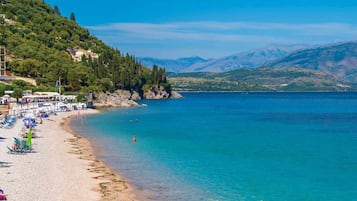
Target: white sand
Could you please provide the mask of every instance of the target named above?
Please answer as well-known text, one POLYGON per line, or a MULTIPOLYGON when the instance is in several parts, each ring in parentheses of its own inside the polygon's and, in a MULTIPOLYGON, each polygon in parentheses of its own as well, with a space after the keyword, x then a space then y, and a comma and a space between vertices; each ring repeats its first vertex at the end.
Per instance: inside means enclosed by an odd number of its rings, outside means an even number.
MULTIPOLYGON (((0 141, 0 162, 9 162, 10 167, 0 167, 0 188, 4 190, 7 195, 8 200, 17 201, 29 200, 44 201, 65 201, 74 200, 79 201, 84 200, 88 201, 93 200, 102 200, 99 185, 100 179, 95 179, 100 173, 92 173, 88 171, 91 161, 79 159, 79 155, 68 153, 73 151, 73 146, 68 140, 75 137, 61 128, 61 123, 64 117, 78 113, 74 111, 50 116, 50 120, 44 119, 42 124, 38 125, 36 129, 40 131, 35 133, 39 138, 33 139, 33 147, 36 153, 29 153, 21 155, 9 154, 6 146, 11 146, 13 143, 13 137, 18 137, 21 132, 22 124, 22 120, 19 119, 13 129, 6 129, 0 128, 0 137, 5 137, 6 139, 0 141)), ((84 110, 80 114, 97 112, 94 110, 84 110)))

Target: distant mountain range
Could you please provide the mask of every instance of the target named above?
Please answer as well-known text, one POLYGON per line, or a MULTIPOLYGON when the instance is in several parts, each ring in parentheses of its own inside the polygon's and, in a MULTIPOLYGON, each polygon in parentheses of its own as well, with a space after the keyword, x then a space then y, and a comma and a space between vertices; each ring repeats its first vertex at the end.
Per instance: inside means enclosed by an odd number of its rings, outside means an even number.
POLYGON ((155 63, 162 67, 166 67, 170 81, 175 89, 180 90, 233 90, 264 91, 268 90, 277 91, 357 91, 357 41, 346 42, 306 48, 304 45, 280 46, 271 46, 251 51, 236 54, 218 59, 214 59, 206 60, 199 57, 185 58, 174 60, 150 60, 146 59, 142 61, 155 63))
POLYGON ((167 72, 173 72, 177 73, 184 72, 224 72, 232 70, 240 69, 245 67, 252 68, 258 67, 265 63, 281 58, 297 50, 302 49, 308 47, 305 45, 272 45, 270 46, 250 51, 243 52, 217 59, 204 59, 200 57, 193 57, 174 59, 159 59, 146 57, 137 59, 145 66, 151 67, 155 64, 161 67, 165 67, 167 72))
POLYGON ((357 41, 349 42, 334 44, 313 48, 300 50, 283 57, 272 62, 265 63, 266 66, 284 68, 296 67, 301 68, 315 70, 323 72, 332 76, 339 80, 348 82, 357 83, 357 41))
POLYGON ((151 68, 154 64, 162 68, 165 68, 167 72, 174 72, 176 73, 183 72, 183 69, 187 68, 195 64, 207 62, 211 60, 204 59, 200 57, 191 57, 175 59, 162 59, 146 57, 137 58, 143 65, 148 67, 151 68))
POLYGON ((258 68, 243 68, 227 72, 219 73, 198 72, 174 74, 169 77, 169 81, 172 85, 173 89, 180 91, 356 91, 356 85, 349 84, 342 82, 327 74, 319 71, 300 68, 282 68, 260 67, 258 68))
POLYGON ((303 48, 305 48, 308 46, 300 45, 294 45, 284 46, 280 45, 280 46, 274 45, 276 46, 270 46, 250 51, 244 52, 217 59, 211 60, 204 62, 197 63, 187 68, 183 69, 182 73, 183 72, 225 72, 238 69, 247 67, 248 68, 253 68, 258 67, 267 62, 282 58, 290 53, 303 48))

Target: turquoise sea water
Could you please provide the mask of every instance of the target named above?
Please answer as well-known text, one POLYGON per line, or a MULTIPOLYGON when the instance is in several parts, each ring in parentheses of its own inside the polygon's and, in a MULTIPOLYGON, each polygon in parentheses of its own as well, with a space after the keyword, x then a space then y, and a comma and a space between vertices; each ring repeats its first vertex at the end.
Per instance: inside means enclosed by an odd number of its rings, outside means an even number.
POLYGON ((184 99, 157 101, 141 101, 149 106, 143 108, 117 109, 86 117, 84 121, 75 118, 71 126, 78 132, 92 140, 96 148, 100 150, 98 157, 115 170, 125 175, 128 181, 146 193, 147 200, 161 200, 174 201, 178 200, 195 201, 201 200, 244 201, 357 201, 357 93, 184 93, 184 99), (134 134, 137 138, 137 143, 132 143, 131 139, 134 134))

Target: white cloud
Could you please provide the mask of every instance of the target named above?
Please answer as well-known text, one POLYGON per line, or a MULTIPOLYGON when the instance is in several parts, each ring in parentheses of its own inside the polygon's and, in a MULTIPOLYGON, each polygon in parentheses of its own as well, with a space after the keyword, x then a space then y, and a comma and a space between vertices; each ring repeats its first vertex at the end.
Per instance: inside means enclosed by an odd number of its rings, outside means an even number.
POLYGON ((179 37, 197 39, 197 36, 201 35, 203 36, 207 35, 209 36, 215 33, 219 33, 219 35, 227 35, 227 32, 231 33, 238 32, 234 35, 241 35, 238 33, 248 31, 256 34, 257 36, 259 31, 271 31, 276 32, 280 31, 287 32, 297 32, 300 34, 308 33, 314 35, 321 35, 322 32, 326 35, 339 34, 339 33, 346 34, 357 34, 357 27, 351 24, 339 23, 294 24, 274 23, 241 22, 227 22, 205 21, 200 22, 186 22, 164 23, 115 23, 104 25, 86 27, 91 30, 98 31, 115 31, 135 34, 146 35, 156 38, 158 34, 167 38, 175 37, 179 37))
POLYGON ((109 44, 133 50, 132 53, 140 49, 157 47, 157 51, 174 51, 180 48, 192 48, 194 44, 196 49, 201 49, 203 53, 207 48, 209 43, 218 52, 223 52, 228 49, 240 51, 238 47, 249 49, 252 47, 262 46, 273 43, 278 44, 307 43, 306 44, 328 43, 336 41, 355 39, 357 32, 357 25, 342 23, 314 23, 298 24, 276 23, 246 22, 229 22, 207 21, 199 21, 195 22, 152 23, 116 23, 87 27, 90 31, 109 44))

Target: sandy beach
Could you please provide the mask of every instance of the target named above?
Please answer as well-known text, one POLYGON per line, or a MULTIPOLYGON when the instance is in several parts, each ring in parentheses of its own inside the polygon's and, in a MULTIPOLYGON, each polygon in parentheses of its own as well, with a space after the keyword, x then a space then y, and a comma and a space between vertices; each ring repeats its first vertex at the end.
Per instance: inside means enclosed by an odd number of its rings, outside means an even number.
MULTIPOLYGON (((70 112, 62 112, 43 120, 43 124, 38 124, 33 133, 39 137, 32 140, 35 153, 17 154, 9 154, 7 146, 11 147, 14 141, 14 137, 19 137, 23 126, 21 118, 18 120, 13 128, 9 129, 0 128, 0 162, 5 162, 0 165, 0 189, 4 190, 8 200, 18 201, 31 199, 39 201, 82 200, 112 200, 133 201, 135 197, 130 186, 119 175, 114 173, 100 161, 96 159, 89 141, 72 132, 68 124, 71 118, 80 118, 77 111, 70 112)), ((97 110, 88 110, 80 111, 80 115, 86 115, 98 112, 97 110)))

